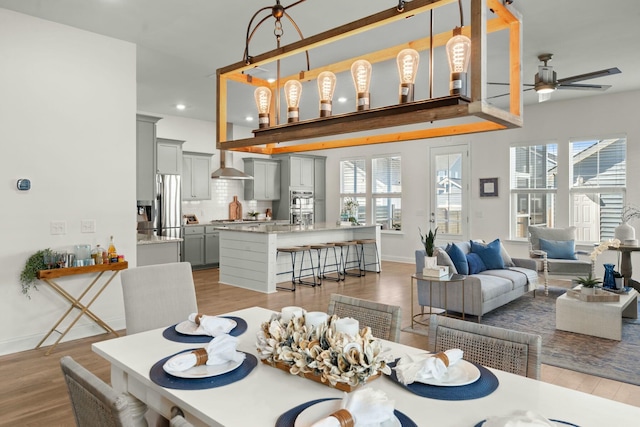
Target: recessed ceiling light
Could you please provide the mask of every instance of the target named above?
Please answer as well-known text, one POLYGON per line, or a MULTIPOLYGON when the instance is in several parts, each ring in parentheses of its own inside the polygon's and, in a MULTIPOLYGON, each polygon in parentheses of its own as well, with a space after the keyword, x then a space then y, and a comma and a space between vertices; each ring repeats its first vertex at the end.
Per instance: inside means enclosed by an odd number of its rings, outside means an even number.
POLYGON ((268 77, 267 82, 272 83, 273 83, 277 80, 274 78, 269 78, 268 77))
POLYGON ((343 103, 344 103, 348 100, 347 99, 346 97, 339 97, 338 100, 338 102, 343 103))
POLYGON ((180 110, 184 110, 186 109, 186 105, 182 104, 176 104, 176 109, 180 110))
POLYGON ((252 121, 255 119, 251 116, 247 116, 246 119, 246 121, 252 121))

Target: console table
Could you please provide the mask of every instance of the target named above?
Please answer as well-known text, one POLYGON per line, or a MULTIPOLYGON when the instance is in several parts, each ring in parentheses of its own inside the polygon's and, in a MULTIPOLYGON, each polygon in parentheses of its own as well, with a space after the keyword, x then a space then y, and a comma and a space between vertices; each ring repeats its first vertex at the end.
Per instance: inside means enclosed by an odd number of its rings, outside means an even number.
POLYGON ((44 355, 49 355, 55 348, 60 341, 84 314, 107 332, 119 336, 119 334, 88 308, 92 305, 120 271, 128 268, 128 262, 123 262, 90 266, 63 268, 38 271, 37 277, 46 283, 69 302, 71 305, 34 349, 40 348, 45 341, 54 331, 59 333, 60 335, 52 346, 47 351, 44 355), (91 281, 78 297, 75 297, 61 287, 54 279, 70 276, 89 274, 91 273, 98 273, 91 281), (100 280, 106 271, 112 273, 105 279, 97 291, 86 304, 81 301, 88 293, 100 280), (67 316, 71 313, 74 308, 80 310, 74 320, 68 325, 64 331, 57 331, 58 327, 67 316))
POLYGON ((640 251, 640 246, 631 246, 622 244, 618 247, 609 247, 610 250, 616 250, 621 252, 620 272, 624 279, 624 286, 630 286, 640 291, 640 283, 632 279, 632 270, 631 253, 636 251, 640 251))

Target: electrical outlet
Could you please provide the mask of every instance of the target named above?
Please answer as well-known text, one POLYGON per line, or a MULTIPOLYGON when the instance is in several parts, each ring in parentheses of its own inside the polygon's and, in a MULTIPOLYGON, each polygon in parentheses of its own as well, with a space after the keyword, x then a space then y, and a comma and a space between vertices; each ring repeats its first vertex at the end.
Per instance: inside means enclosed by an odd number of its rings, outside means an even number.
POLYGON ((81 220, 81 233, 95 233, 96 231, 96 220, 90 219, 92 220, 81 220))
POLYGON ((53 235, 62 235, 66 234, 66 221, 51 221, 50 224, 50 234, 53 235))

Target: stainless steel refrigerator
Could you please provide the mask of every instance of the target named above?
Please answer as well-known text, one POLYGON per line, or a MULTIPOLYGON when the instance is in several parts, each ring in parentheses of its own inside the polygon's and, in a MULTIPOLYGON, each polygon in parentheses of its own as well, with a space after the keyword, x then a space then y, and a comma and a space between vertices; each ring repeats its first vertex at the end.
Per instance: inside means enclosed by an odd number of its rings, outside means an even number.
POLYGON ((177 237, 181 237, 181 226, 182 222, 181 205, 181 182, 180 175, 157 175, 156 180, 156 195, 151 205, 143 202, 138 202, 138 223, 137 227, 138 233, 161 236, 177 237))

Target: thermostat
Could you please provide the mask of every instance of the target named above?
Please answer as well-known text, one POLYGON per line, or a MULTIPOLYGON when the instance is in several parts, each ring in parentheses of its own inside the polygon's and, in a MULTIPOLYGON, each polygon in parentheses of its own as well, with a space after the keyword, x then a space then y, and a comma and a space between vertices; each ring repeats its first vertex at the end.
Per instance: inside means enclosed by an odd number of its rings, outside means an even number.
POLYGON ((25 191, 30 190, 31 186, 31 183, 29 179, 18 179, 17 184, 17 186, 18 190, 25 191))

